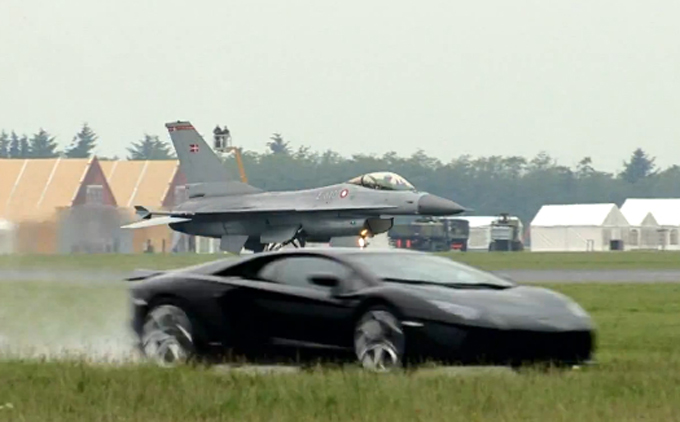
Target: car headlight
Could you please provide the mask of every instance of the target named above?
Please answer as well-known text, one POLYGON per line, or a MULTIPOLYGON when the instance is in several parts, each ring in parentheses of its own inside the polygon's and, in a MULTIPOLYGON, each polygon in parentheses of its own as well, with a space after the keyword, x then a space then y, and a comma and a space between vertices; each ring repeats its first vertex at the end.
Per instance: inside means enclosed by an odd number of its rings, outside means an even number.
POLYGON ((480 316, 480 312, 476 309, 469 307, 448 302, 444 301, 432 300, 430 302, 442 310, 456 315, 462 318, 471 320, 476 319, 480 316))
POLYGON ((588 313, 577 303, 576 302, 572 302, 567 305, 568 309, 575 315, 579 317, 585 318, 589 317, 588 313))

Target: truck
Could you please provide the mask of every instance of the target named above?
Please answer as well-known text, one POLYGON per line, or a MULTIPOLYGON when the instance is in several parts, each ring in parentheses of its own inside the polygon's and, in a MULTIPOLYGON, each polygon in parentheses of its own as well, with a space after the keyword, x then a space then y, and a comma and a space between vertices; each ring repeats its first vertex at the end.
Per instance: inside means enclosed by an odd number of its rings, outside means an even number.
POLYGON ((509 217, 509 213, 501 213, 498 218, 491 223, 491 231, 490 235, 491 241, 489 245, 489 251, 520 251, 524 250, 523 238, 522 233, 523 227, 521 221, 515 217, 509 217))
POLYGON ((424 217, 415 220, 409 223, 395 224, 388 232, 388 236, 390 245, 396 248, 401 248, 412 249, 422 251, 446 251, 455 250, 466 251, 469 234, 469 225, 468 220, 452 218, 444 218, 424 217))

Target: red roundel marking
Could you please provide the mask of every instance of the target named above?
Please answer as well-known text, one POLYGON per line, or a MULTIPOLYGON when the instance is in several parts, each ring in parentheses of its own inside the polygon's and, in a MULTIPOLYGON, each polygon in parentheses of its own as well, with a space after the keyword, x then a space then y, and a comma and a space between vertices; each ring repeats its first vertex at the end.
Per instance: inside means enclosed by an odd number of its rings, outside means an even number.
POLYGON ((348 189, 343 189, 340 193, 340 198, 344 198, 347 197, 348 193, 349 193, 348 189))

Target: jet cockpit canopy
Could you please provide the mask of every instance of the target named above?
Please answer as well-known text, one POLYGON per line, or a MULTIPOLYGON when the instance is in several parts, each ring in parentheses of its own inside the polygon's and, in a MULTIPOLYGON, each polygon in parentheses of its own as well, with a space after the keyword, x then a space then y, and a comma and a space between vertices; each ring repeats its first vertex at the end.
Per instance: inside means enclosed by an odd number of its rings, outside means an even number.
POLYGON ((349 183, 372 189, 381 190, 398 190, 403 191, 407 190, 416 191, 415 187, 404 178, 396 173, 390 172, 372 172, 354 178, 348 181, 349 183))

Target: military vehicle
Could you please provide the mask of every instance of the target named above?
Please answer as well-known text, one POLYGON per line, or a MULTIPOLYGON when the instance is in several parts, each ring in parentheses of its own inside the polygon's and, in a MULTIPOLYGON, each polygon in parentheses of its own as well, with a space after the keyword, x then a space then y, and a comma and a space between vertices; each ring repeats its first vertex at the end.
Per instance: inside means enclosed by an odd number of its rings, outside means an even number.
POLYGON ((398 248, 403 248, 424 251, 444 251, 455 250, 466 251, 469 232, 469 222, 463 219, 426 217, 419 218, 409 223, 395 224, 388 232, 391 246, 398 248))
POLYGON ((151 211, 141 205, 134 206, 142 220, 123 227, 132 229, 166 224, 173 230, 187 234, 220 239, 220 250, 238 254, 243 249, 259 252, 277 249, 289 244, 303 248, 306 243, 333 243, 335 239, 363 240, 388 231, 392 226, 394 216, 451 216, 467 211, 464 207, 450 200, 420 191, 402 177, 392 172, 373 172, 333 185, 301 190, 268 192, 240 181, 232 180, 222 161, 187 120, 165 124, 179 160, 181 170, 187 178, 188 199, 170 211, 151 211))
POLYGON ((516 217, 510 217, 508 213, 501 213, 497 219, 491 223, 491 234, 490 232, 491 241, 489 245, 489 251, 521 251, 524 249, 522 232, 523 228, 521 221, 516 217))

